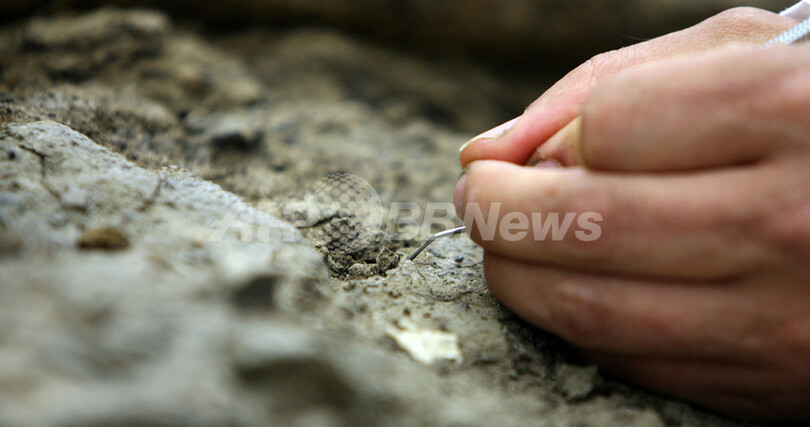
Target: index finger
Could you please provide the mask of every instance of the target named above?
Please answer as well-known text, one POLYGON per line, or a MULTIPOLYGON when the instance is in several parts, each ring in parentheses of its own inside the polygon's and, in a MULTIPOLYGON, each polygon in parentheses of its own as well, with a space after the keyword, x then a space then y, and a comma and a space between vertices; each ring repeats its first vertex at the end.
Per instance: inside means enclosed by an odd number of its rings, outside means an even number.
POLYGON ((564 126, 581 114, 582 106, 596 87, 602 82, 622 71, 635 66, 653 61, 705 51, 733 42, 746 42, 761 44, 796 23, 793 19, 755 8, 737 8, 726 11, 690 28, 638 44, 595 56, 571 72, 548 90, 524 112, 520 119, 515 121, 505 133, 503 128, 494 135, 486 133, 469 141, 461 150, 460 159, 462 167, 476 160, 500 160, 524 165, 534 151, 564 126))

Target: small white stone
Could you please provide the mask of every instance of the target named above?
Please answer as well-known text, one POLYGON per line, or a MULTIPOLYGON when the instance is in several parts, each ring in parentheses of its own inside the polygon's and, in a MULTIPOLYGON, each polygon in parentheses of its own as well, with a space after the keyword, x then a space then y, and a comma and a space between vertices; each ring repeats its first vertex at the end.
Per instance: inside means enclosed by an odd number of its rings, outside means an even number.
POLYGON ((425 329, 419 329, 409 324, 402 324, 399 328, 392 326, 386 330, 387 335, 391 337, 401 348, 407 352, 416 360, 424 364, 429 365, 439 360, 446 360, 453 361, 458 363, 462 362, 462 355, 458 345, 458 338, 454 333, 425 329))
POLYGON ((61 194, 60 200, 62 207, 84 211, 88 210, 90 202, 89 194, 86 190, 73 186, 69 186, 66 191, 61 194))

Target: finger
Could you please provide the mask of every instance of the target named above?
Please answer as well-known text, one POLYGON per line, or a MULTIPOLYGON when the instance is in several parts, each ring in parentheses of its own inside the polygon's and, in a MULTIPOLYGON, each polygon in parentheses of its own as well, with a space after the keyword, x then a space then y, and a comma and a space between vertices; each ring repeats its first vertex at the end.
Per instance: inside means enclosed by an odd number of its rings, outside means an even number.
POLYGON ((690 28, 618 50, 598 55, 588 61, 568 74, 533 103, 518 121, 514 122, 506 133, 503 128, 495 132, 488 132, 469 141, 460 152, 460 160, 463 167, 474 161, 486 159, 501 160, 524 165, 532 152, 565 125, 578 116, 585 101, 599 84, 625 69, 653 61, 705 51, 733 42, 747 42, 759 45, 795 24, 795 20, 765 11, 751 8, 737 8, 722 13, 690 28))
POLYGON ((537 157, 557 159, 569 165, 573 158, 590 168, 627 171, 677 171, 754 162, 797 147, 805 147, 810 128, 805 119, 810 106, 810 51, 782 46, 768 49, 748 48, 730 48, 700 56, 660 62, 639 67, 621 74, 595 91, 584 108, 581 121, 575 121, 576 127, 565 128, 537 150, 537 157))
POLYGON ((534 152, 527 162, 527 165, 534 166, 539 163, 549 161, 554 161, 563 166, 579 166, 586 165, 582 157, 581 142, 581 127, 582 117, 578 116, 574 120, 564 127, 539 147, 534 152))
POLYGON ((531 262, 543 262, 559 266, 622 274, 691 279, 720 280, 777 265, 778 258, 757 232, 769 207, 761 201, 780 191, 773 179, 764 179, 752 168, 723 170, 685 175, 627 175, 596 172, 578 168, 539 169, 523 167, 504 162, 480 161, 471 165, 459 184, 458 210, 473 239, 486 250, 531 262))
POLYGON ((767 344, 779 322, 768 320, 773 316, 760 314, 758 303, 732 284, 706 286, 668 281, 653 282, 641 279, 604 276, 528 263, 485 251, 484 268, 487 283, 495 297, 525 320, 557 335, 580 349, 639 356, 700 358, 704 360, 724 360, 731 354, 737 355, 739 363, 753 363, 763 359, 770 350, 767 344))

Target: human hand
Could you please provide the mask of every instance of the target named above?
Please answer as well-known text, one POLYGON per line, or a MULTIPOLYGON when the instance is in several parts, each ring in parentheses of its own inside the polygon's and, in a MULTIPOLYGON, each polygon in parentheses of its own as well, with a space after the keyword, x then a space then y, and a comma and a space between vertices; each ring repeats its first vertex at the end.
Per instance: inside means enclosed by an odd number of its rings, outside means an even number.
MULTIPOLYGON (((581 113, 581 108, 592 92, 598 85, 624 70, 643 64, 664 59, 695 54, 735 42, 743 42, 761 45, 796 23, 793 19, 755 8, 736 8, 724 12, 688 29, 596 56, 568 74, 533 103, 519 118, 470 140, 461 150, 460 159, 463 168, 472 161, 488 159, 507 161, 524 165, 536 149, 581 113)), ((551 146, 546 148, 547 153, 558 151, 557 156, 565 164, 575 163, 578 159, 566 157, 570 150, 556 150, 551 146)))
MULTIPOLYGON (((739 417, 810 420, 810 119, 810 47, 781 46, 764 49, 736 46, 704 54, 653 62, 619 72, 598 84, 589 81, 553 96, 569 99, 556 109, 543 101, 533 109, 555 111, 557 119, 524 125, 542 136, 554 132, 555 124, 582 113, 573 154, 579 166, 552 168, 518 167, 536 148, 527 143, 505 149, 485 148, 497 159, 472 162, 456 187, 456 205, 473 239, 485 249, 484 269, 492 294, 527 321, 558 335, 580 349, 586 359, 613 373, 637 383, 739 417), (540 213, 547 222, 551 213, 583 215, 591 211, 601 215, 597 240, 573 233, 578 223, 557 239, 537 239, 532 213, 540 213), (527 236, 520 237, 521 217, 530 219, 527 236), (500 226, 488 237, 485 224, 500 226)), ((510 141, 523 140, 530 130, 515 131, 510 141)))

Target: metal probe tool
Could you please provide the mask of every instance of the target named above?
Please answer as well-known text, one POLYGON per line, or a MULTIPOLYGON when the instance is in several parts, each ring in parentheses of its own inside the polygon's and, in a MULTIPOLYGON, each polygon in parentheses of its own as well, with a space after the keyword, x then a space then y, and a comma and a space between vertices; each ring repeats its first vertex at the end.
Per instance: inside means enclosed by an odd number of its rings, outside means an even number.
POLYGON ((768 42, 761 47, 765 48, 778 43, 791 44, 801 42, 807 40, 810 33, 810 18, 808 18, 768 42))
POLYGON ((461 233, 466 230, 466 226, 463 226, 451 229, 440 232, 433 235, 429 238, 415 251, 407 258, 412 261, 434 241, 439 238, 452 235, 461 233))
MULTIPOLYGON (((810 38, 810 18, 808 18, 764 44, 761 48, 765 48, 779 43, 792 44, 804 41, 810 38)), ((466 225, 461 227, 445 230, 433 235, 429 238, 415 251, 408 257, 408 260, 413 260, 427 248, 435 240, 442 237, 458 234, 466 231, 466 225)))

